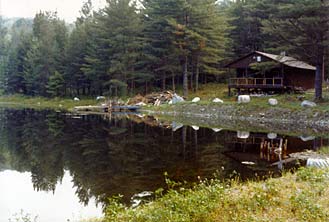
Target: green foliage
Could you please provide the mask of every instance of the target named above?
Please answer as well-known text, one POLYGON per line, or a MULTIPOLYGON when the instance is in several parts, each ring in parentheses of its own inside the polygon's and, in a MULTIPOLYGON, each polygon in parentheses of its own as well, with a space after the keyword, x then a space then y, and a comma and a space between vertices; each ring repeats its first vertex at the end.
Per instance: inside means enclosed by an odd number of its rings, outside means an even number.
POLYGON ((228 184, 215 180, 201 182, 200 184, 191 189, 183 189, 179 191, 171 190, 162 197, 149 204, 133 209, 128 208, 124 210, 121 207, 115 216, 110 218, 105 215, 105 221, 132 221, 136 222, 143 221, 173 221, 177 222, 194 221, 271 221, 275 220, 282 221, 288 220, 299 221, 323 221, 328 216, 329 210, 325 194, 328 192, 328 185, 329 181, 327 176, 325 170, 311 168, 309 169, 302 169, 298 172, 297 179, 294 175, 287 173, 281 178, 264 181, 249 182, 242 184, 233 182, 228 184), (309 175, 301 181, 298 179, 300 174, 309 175), (314 181, 311 179, 315 177, 320 177, 324 179, 314 181))
POLYGON ((51 76, 49 78, 47 86, 47 93, 52 97, 59 97, 64 95, 64 79, 62 75, 59 72, 55 71, 55 73, 51 76))

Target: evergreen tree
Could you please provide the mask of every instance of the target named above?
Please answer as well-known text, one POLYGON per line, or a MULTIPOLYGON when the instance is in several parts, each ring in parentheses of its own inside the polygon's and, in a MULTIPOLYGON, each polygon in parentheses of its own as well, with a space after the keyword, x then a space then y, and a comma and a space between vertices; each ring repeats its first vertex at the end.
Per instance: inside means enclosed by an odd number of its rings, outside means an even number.
POLYGON ((55 71, 55 73, 51 76, 50 77, 48 81, 47 88, 47 93, 52 97, 56 97, 63 96, 64 94, 64 79, 63 77, 59 72, 55 71))
POLYGON ((47 96, 47 89, 46 87, 50 76, 57 71, 63 72, 63 62, 64 52, 66 43, 67 31, 64 21, 59 20, 56 13, 45 12, 40 12, 35 16, 33 26, 33 39, 31 47, 27 54, 27 63, 24 71, 26 79, 28 94, 35 95, 40 95, 47 96))
POLYGON ((263 10, 269 13, 269 18, 263 22, 264 24, 264 31, 269 34, 275 36, 278 43, 284 45, 287 51, 297 57, 308 58, 310 62, 316 65, 315 86, 315 99, 322 99, 322 70, 324 54, 328 49, 329 14, 328 16, 329 5, 326 1, 316 0, 294 0, 284 1, 264 0, 263 10))
POLYGON ((68 42, 66 49, 66 53, 65 62, 66 63, 64 75, 65 83, 67 89, 69 90, 70 94, 80 94, 80 89, 82 89, 82 93, 85 94, 90 93, 90 82, 88 76, 83 72, 82 67, 84 63, 87 52, 87 43, 91 33, 89 32, 93 19, 93 14, 92 5, 90 0, 88 0, 83 6, 80 12, 81 16, 79 17, 75 23, 75 27, 69 37, 68 42))
POLYGON ((1 14, 0 17, 0 83, 2 86, 2 88, 4 88, 6 79, 5 78, 5 73, 7 61, 7 40, 7 29, 8 28, 4 27, 4 23, 1 14))

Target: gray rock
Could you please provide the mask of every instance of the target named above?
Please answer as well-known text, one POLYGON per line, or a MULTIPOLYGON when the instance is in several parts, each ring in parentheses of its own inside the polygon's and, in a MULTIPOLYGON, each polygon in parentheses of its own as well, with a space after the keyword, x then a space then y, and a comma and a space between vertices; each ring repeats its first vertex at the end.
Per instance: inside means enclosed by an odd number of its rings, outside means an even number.
POLYGON ((174 131, 174 132, 183 127, 184 125, 180 123, 172 122, 172 131, 174 131))
POLYGON ((301 103, 302 108, 303 107, 316 107, 317 105, 317 104, 311 101, 305 100, 301 103))
POLYGON ((172 100, 172 104, 175 104, 180 103, 185 101, 184 98, 183 98, 175 93, 173 96, 172 100))

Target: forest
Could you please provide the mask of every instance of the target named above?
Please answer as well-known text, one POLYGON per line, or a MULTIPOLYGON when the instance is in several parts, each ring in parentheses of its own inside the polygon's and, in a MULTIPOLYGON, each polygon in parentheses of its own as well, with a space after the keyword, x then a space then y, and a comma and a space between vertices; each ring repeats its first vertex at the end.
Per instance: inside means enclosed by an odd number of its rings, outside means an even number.
POLYGON ((153 0, 108 0, 105 8, 94 10, 91 0, 87 0, 80 11, 80 15, 73 24, 68 24, 57 16, 56 12, 38 12, 33 19, 16 19, 10 23, 8 18, 0 18, 0 94, 22 94, 32 96, 59 97, 86 96, 122 96, 159 90, 171 90, 182 89, 185 97, 189 91, 198 91, 199 85, 209 82, 225 82, 230 73, 222 68, 227 62, 256 50, 277 54, 282 52, 316 66, 316 98, 322 98, 323 69, 328 62, 329 2, 322 0, 153 0))

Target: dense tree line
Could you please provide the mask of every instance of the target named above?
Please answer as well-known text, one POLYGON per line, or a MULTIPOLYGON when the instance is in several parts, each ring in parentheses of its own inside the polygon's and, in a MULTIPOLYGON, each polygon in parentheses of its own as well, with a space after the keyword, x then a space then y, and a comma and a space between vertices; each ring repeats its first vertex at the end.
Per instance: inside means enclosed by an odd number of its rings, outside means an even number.
MULTIPOLYGON (((56 96, 90 95, 106 95, 115 96, 160 89, 174 89, 182 85, 186 96, 189 90, 198 90, 200 83, 225 80, 225 70, 221 69, 222 65, 229 60, 238 57, 255 50, 277 53, 284 51, 288 54, 309 62, 317 67, 317 86, 321 85, 322 66, 328 51, 328 2, 319 0, 294 0, 288 1, 266 0, 226 0, 222 1, 210 0, 145 0, 136 2, 132 0, 107 0, 106 7, 95 12, 89 0, 81 8, 81 14, 73 26, 69 26, 54 13, 48 12, 39 12, 32 21, 24 19, 17 20, 11 28, 5 27, 0 19, 0 66, 1 88, 6 93, 22 93, 27 95, 56 96)), ((321 90, 318 86, 316 97, 321 98, 321 90)))

